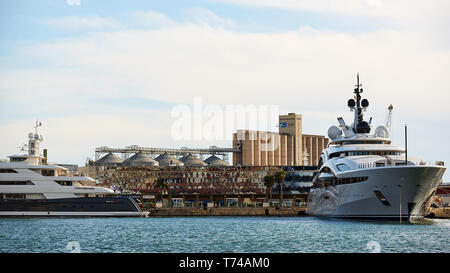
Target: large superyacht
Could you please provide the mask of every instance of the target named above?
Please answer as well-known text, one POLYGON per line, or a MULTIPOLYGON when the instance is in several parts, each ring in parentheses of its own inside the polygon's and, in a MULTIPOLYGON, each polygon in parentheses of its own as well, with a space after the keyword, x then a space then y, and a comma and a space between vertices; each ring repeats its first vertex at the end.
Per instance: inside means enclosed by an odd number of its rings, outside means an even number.
POLYGON ((354 99, 348 99, 348 106, 354 113, 354 120, 351 126, 347 125, 342 118, 338 118, 339 126, 329 127, 328 134, 330 141, 327 148, 323 150, 319 162, 319 171, 313 180, 314 184, 310 191, 308 200, 307 213, 311 215, 341 218, 372 218, 403 219, 420 218, 424 216, 426 203, 433 194, 438 186, 446 169, 441 162, 430 163, 407 155, 407 148, 401 148, 391 144, 389 126, 379 125, 371 135, 371 122, 363 121, 363 113, 369 105, 368 99, 361 99, 362 90, 358 74, 356 87, 354 91, 354 99))
POLYGON ((129 216, 143 216, 144 214, 134 199, 124 196, 118 196, 110 189, 95 186, 94 179, 87 177, 69 175, 68 169, 57 165, 46 165, 46 157, 40 156, 39 147, 43 137, 37 133, 37 128, 42 124, 37 122, 35 127, 36 133, 29 133, 27 149, 29 154, 9 156, 10 162, 0 164, 0 216, 129 216))

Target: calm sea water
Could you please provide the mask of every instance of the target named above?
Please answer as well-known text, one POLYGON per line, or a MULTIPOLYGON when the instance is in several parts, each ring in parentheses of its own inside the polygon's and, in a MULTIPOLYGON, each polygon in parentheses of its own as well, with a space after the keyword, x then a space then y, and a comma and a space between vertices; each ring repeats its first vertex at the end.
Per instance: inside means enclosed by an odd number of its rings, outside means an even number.
POLYGON ((210 252, 369 252, 373 251, 390 252, 450 252, 450 220, 427 220, 416 224, 380 221, 357 221, 315 218, 311 217, 274 218, 270 217, 175 217, 173 218, 58 218, 0 219, 0 252, 70 252, 74 250, 85 252, 191 252, 199 253, 210 252))

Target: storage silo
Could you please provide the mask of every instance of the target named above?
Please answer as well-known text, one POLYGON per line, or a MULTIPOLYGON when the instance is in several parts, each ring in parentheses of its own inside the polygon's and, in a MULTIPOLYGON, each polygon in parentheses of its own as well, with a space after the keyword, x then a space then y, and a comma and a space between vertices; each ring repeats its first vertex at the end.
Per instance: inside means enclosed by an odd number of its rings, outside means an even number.
POLYGON ((222 160, 218 157, 214 155, 211 156, 205 160, 203 161, 206 163, 210 166, 214 166, 218 167, 225 166, 229 166, 229 164, 222 160))
POLYGON ((184 164, 175 158, 171 156, 166 153, 158 157, 159 166, 184 166, 184 164))
POLYGON ((98 160, 94 162, 94 166, 116 166, 120 165, 123 161, 122 159, 112 153, 108 153, 108 154, 98 160))
POLYGON ((158 166, 159 164, 158 162, 147 155, 141 152, 139 152, 122 162, 121 166, 158 166))
POLYGON ((207 163, 204 162, 200 160, 196 157, 191 154, 188 154, 179 159, 184 165, 184 166, 189 167, 202 167, 207 166, 207 163))

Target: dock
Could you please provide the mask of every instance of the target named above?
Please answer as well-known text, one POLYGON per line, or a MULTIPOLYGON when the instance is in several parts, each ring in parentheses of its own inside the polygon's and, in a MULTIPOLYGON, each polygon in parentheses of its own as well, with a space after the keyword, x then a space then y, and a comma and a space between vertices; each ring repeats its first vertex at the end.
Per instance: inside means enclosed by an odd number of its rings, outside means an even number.
POLYGON ((156 217, 179 216, 279 216, 298 216, 305 215, 306 208, 302 207, 286 208, 277 208, 273 207, 263 208, 253 208, 231 207, 198 208, 194 207, 195 208, 150 208, 148 217, 156 217))

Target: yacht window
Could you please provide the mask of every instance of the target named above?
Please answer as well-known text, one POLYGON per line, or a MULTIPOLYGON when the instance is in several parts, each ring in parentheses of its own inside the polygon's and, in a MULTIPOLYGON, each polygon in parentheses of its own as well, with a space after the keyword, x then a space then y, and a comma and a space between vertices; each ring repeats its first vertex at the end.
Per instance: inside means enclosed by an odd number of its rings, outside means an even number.
POLYGON ((17 173, 15 170, 11 169, 0 169, 0 173, 17 173))
POLYGON ((388 140, 387 142, 381 141, 357 141, 354 140, 350 141, 345 141, 343 143, 342 141, 343 145, 360 144, 379 144, 390 143, 388 140))
POLYGON ((378 190, 375 190, 374 192, 376 196, 383 205, 387 206, 391 206, 390 202, 386 199, 384 195, 378 190))
POLYGON ((342 155, 340 154, 344 154, 344 156, 353 156, 372 155, 377 155, 381 156, 390 155, 400 155, 400 152, 390 151, 351 151, 349 152, 338 152, 330 154, 329 158, 338 157, 342 155))
POLYGON ((0 185, 33 185, 35 184, 30 181, 0 181, 0 185))
POLYGON ((25 161, 26 158, 15 158, 11 157, 10 160, 10 162, 18 162, 25 161))
POLYGON ((368 177, 349 177, 345 178, 337 178, 335 182, 336 185, 349 184, 362 182, 367 181, 368 177))
POLYGON ((338 170, 343 171, 345 171, 350 170, 350 166, 349 168, 346 164, 340 163, 342 164, 337 164, 336 166, 338 170))
POLYGON ((7 199, 25 199, 25 194, 10 194, 6 193, 8 194, 4 194, 4 198, 7 199))
POLYGON ((57 183, 62 186, 72 186, 72 181, 54 181, 57 183))
POLYGON ((41 173, 43 176, 53 176, 55 175, 55 171, 53 170, 42 170, 41 173))

